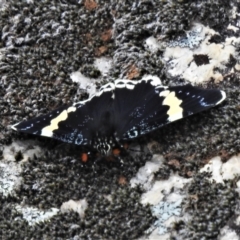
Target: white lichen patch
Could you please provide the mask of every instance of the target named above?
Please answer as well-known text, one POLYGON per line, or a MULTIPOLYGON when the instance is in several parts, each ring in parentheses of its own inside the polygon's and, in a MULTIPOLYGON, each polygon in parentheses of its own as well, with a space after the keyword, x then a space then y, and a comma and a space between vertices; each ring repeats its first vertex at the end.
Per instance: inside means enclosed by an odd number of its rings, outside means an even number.
POLYGON ((103 76, 108 74, 108 73, 110 70, 112 66, 112 59, 104 57, 99 57, 101 58, 96 58, 94 62, 95 67, 100 71, 103 76))
POLYGON ((186 183, 187 183, 192 180, 190 179, 186 179, 176 174, 173 174, 166 180, 155 181, 152 188, 147 192, 143 194, 142 199, 142 203, 145 204, 149 203, 150 204, 155 205, 162 201, 164 197, 165 196, 169 195, 173 187, 176 191, 178 189, 182 189, 186 183))
POLYGON ((153 83, 156 85, 154 86, 161 85, 162 85, 162 83, 159 77, 154 75, 142 75, 144 76, 140 79, 143 80, 153 80, 153 83))
POLYGON ((231 30, 235 32, 235 34, 238 30, 239 32, 239 27, 236 27, 230 24, 229 24, 227 28, 229 30, 231 30))
POLYGON ((233 6, 230 11, 230 16, 232 19, 236 19, 238 15, 239 15, 237 6, 233 6))
MULTIPOLYGON (((100 82, 100 78, 98 79, 93 79, 84 75, 79 71, 75 71, 77 72, 72 72, 70 75, 70 79, 71 77, 72 81, 78 83, 79 87, 79 89, 77 93, 77 95, 79 91, 85 91, 89 94, 89 98, 90 97, 96 94, 97 90, 96 89, 96 82, 100 82)), ((100 71, 102 76, 106 76, 110 70, 112 65, 112 59, 104 57, 100 57, 102 58, 96 58, 94 62, 94 66, 100 71)))
POLYGON ((239 240, 239 237, 236 232, 232 229, 231 230, 228 226, 224 226, 226 227, 222 228, 218 237, 218 240, 239 240))
POLYGON ((191 30, 186 32, 186 36, 182 36, 178 37, 178 39, 170 41, 168 44, 169 47, 174 47, 178 46, 182 48, 188 48, 192 49, 198 47, 205 37, 205 35, 203 31, 202 30, 202 25, 200 24, 195 24, 191 30))
POLYGON ((167 225, 171 225, 172 222, 177 220, 176 219, 175 216, 179 216, 181 212, 181 205, 182 201, 180 198, 178 201, 172 202, 161 201, 160 203, 152 207, 152 211, 153 215, 157 217, 158 219, 153 225, 147 232, 151 232, 157 228, 158 230, 158 235, 162 235, 167 233, 167 225))
POLYGON ((180 215, 182 211, 181 205, 183 200, 186 195, 182 190, 185 184, 191 181, 191 179, 185 179, 175 174, 172 174, 169 179, 166 180, 156 181, 151 189, 147 192, 143 194, 142 199, 142 204, 149 204, 153 205, 152 208, 152 214, 157 217, 157 221, 145 232, 148 233, 152 233, 148 236, 150 240, 156 239, 156 236, 158 236, 158 239, 169 239, 171 233, 168 231, 168 227, 171 229, 172 224, 180 219, 180 215))
MULTIPOLYGON (((23 207, 19 205, 14 208, 20 213, 22 213, 23 217, 28 223, 31 227, 32 226, 41 222, 49 221, 49 220, 59 212, 59 209, 55 208, 52 208, 46 211, 43 211, 33 207, 23 207)), ((16 221, 20 219, 18 218, 14 220, 16 221)))
POLYGON ((86 200, 87 199, 83 199, 78 201, 70 200, 68 201, 63 203, 60 208, 62 213, 66 212, 73 211, 78 213, 81 218, 84 218, 86 209, 88 208, 88 204, 86 200))
MULTIPOLYGON (((230 158, 227 162, 224 163, 222 162, 220 157, 215 157, 210 160, 200 171, 201 172, 207 171, 212 173, 212 178, 211 176, 210 180, 214 180, 215 182, 224 183, 224 180, 227 180, 232 179, 238 175, 240 176, 240 155, 236 156, 234 156, 230 158)), ((239 187, 240 185, 240 180, 239 182, 239 187)))
POLYGON ((142 167, 139 170, 135 177, 130 180, 131 187, 136 187, 134 186, 141 185, 145 190, 149 190, 151 188, 154 177, 154 173, 158 171, 158 170, 162 165, 164 160, 162 156, 160 155, 154 155, 151 161, 146 162, 146 164, 142 167))
POLYGON ((212 175, 209 179, 209 180, 213 180, 220 183, 223 183, 223 180, 221 174, 222 162, 220 157, 216 157, 212 158, 201 170, 200 168, 200 172, 211 172, 212 174, 212 175))
POLYGON ((20 176, 21 171, 21 167, 17 164, 13 162, 11 162, 5 163, 1 161, 0 164, 0 194, 1 194, 6 197, 9 195, 14 195, 16 189, 19 189, 22 179, 20 176))
MULTIPOLYGON (((153 184, 151 189, 142 195, 142 204, 147 204, 148 203, 152 205, 152 214, 157 217, 157 220, 146 233, 150 234, 147 238, 151 240, 158 239, 170 239, 171 230, 175 222, 182 220, 185 222, 190 224, 193 220, 191 216, 182 208, 182 203, 185 198, 189 198, 188 192, 186 190, 188 189, 187 185, 191 183, 192 179, 186 179, 181 177, 176 174, 172 174, 167 180, 155 181, 153 184)), ((220 183, 225 184, 224 180, 233 179, 235 176, 240 175, 240 155, 229 158, 230 159, 226 162, 224 164, 219 156, 212 158, 199 172, 203 172, 207 171, 212 173, 212 176, 208 180, 220 183)), ((221 231, 218 239, 237 239, 234 230, 227 227, 224 227, 221 231)), ((240 181, 236 184, 239 186, 236 190, 240 192, 240 181)), ((240 217, 236 219, 236 226, 240 221, 240 217)))
POLYGON ((145 46, 152 52, 156 52, 161 49, 162 49, 162 46, 160 41, 158 41, 158 39, 152 36, 151 36, 145 40, 145 46))
POLYGON ((221 171, 222 171, 222 175, 223 179, 229 180, 227 179, 232 179, 237 175, 239 175, 240 177, 240 155, 237 156, 234 156, 230 158, 227 162, 223 164, 221 171))
POLYGON ((3 153, 3 161, 11 161, 15 162, 15 154, 20 151, 21 151, 23 159, 20 161, 23 162, 28 160, 28 158, 31 158, 35 155, 33 154, 38 155, 42 153, 42 149, 38 146, 36 141, 32 141, 26 140, 28 141, 16 141, 11 144, 7 146, 4 146, 3 153))
POLYGON ((213 35, 218 35, 218 33, 211 29, 202 25, 196 24, 197 27, 201 26, 202 31, 198 34, 201 36, 205 36, 203 41, 201 43, 197 48, 192 49, 188 47, 182 47, 178 46, 174 47, 167 47, 164 54, 164 60, 166 64, 168 73, 172 76, 179 76, 188 81, 192 83, 201 83, 208 80, 212 78, 217 82, 221 81, 224 77, 222 73, 226 69, 225 65, 229 60, 231 55, 236 56, 236 50, 235 46, 240 42, 240 38, 233 37, 229 38, 226 38, 224 42, 218 44, 209 42, 209 41, 213 35), (209 62, 198 66, 194 59, 194 55, 205 55, 209 58, 209 62), (215 70, 217 68, 223 70, 221 71, 215 70))
POLYGON ((83 75, 81 72, 77 71, 72 73, 71 72, 70 78, 71 78, 73 82, 75 82, 79 84, 79 90, 82 90, 87 91, 90 97, 94 95, 96 92, 96 85, 94 84, 92 79, 83 75))
POLYGON ((173 222, 177 221, 182 210, 181 205, 183 199, 186 195, 181 191, 185 184, 191 181, 191 179, 186 179, 181 177, 176 174, 172 174, 167 180, 154 181, 154 173, 160 169, 163 164, 164 158, 160 155, 154 155, 153 160, 148 162, 141 168, 139 170, 135 178, 130 180, 131 186, 134 187, 139 184, 147 191, 142 195, 141 203, 145 205, 146 204, 152 204, 152 214, 159 219, 148 229, 146 233, 149 234, 149 239, 156 239, 156 237, 163 239, 168 239, 170 235, 167 228, 171 226, 173 222))
POLYGON ((19 189, 20 186, 22 181, 21 175, 22 169, 21 164, 26 161, 27 161, 28 158, 32 158, 34 154, 38 155, 42 152, 40 148, 36 146, 36 143, 28 141, 17 141, 8 146, 5 146, 3 150, 3 157, 0 163, 0 194, 1 194, 6 197, 9 195, 15 195, 15 190, 19 189), (18 162, 15 160, 15 156, 20 150, 22 154, 22 159, 18 162))

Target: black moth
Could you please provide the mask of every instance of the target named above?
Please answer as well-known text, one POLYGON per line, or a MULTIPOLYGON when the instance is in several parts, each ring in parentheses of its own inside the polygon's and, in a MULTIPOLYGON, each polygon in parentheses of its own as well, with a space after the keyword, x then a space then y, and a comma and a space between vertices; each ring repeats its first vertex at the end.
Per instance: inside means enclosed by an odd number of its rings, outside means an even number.
POLYGON ((133 139, 157 129, 169 123, 188 116, 208 109, 219 104, 224 100, 226 96, 225 92, 219 90, 213 89, 208 90, 195 87, 190 85, 170 87, 164 87, 160 85, 160 81, 152 80, 142 80, 138 81, 122 80, 118 80, 113 83, 109 83, 103 86, 97 94, 86 100, 70 105, 61 107, 45 115, 15 124, 12 129, 23 132, 57 139, 61 141, 78 145, 88 145, 99 152, 103 155, 110 155, 112 147, 121 147, 121 141, 133 139))

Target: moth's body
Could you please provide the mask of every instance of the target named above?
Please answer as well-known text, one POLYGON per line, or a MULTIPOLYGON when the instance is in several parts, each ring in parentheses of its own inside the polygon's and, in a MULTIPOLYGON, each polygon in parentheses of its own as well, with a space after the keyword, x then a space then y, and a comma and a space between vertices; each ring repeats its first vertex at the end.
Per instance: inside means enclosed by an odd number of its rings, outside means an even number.
POLYGON ((91 135, 92 143, 91 143, 94 149, 98 150, 101 154, 106 156, 110 155, 111 151, 113 147, 120 147, 118 142, 117 139, 118 139, 115 125, 116 120, 113 114, 113 113, 108 110, 105 110, 99 117, 99 125, 94 128, 93 129, 91 135))
POLYGON ((120 141, 133 139, 157 129, 169 123, 201 111, 206 110, 222 102, 226 97, 224 92, 219 90, 207 90, 194 87, 190 85, 173 87, 165 87, 161 86, 159 81, 147 80, 136 81, 122 80, 118 80, 114 83, 110 83, 102 87, 98 93, 89 99, 67 106, 63 106, 45 115, 23 122, 13 125, 12 128, 19 131, 54 138, 66 142, 78 145, 89 145, 98 151, 103 155, 109 155, 111 151, 112 147, 121 147, 120 141))

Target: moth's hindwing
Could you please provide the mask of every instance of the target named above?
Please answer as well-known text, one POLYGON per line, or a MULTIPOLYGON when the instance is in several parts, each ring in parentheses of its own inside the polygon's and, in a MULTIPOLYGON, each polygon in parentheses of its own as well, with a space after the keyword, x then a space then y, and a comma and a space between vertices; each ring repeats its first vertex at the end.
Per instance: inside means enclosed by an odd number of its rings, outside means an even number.
POLYGON ((173 87, 166 87, 160 86, 160 82, 149 80, 134 81, 124 80, 119 80, 114 83, 110 83, 102 87, 98 93, 90 99, 76 103, 70 106, 64 106, 45 115, 23 122, 13 125, 12 128, 19 131, 44 136, 51 137, 62 141, 79 145, 91 145, 97 138, 97 142, 105 141, 107 142, 113 139, 124 140, 132 139, 150 132, 163 126, 171 122, 208 109, 222 102, 226 96, 224 92, 216 89, 206 90, 189 85, 173 87))

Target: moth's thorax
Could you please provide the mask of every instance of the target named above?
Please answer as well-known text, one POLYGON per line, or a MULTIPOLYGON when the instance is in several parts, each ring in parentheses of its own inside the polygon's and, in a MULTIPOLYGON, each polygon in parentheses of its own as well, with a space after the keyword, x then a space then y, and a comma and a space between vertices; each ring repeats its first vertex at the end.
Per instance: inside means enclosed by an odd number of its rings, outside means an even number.
POLYGON ((95 130, 94 134, 101 137, 101 136, 108 137, 110 139, 112 134, 114 133, 115 129, 114 124, 115 126, 115 121, 114 114, 109 111, 105 111, 99 116, 99 120, 98 125, 96 125, 94 126, 95 130))

